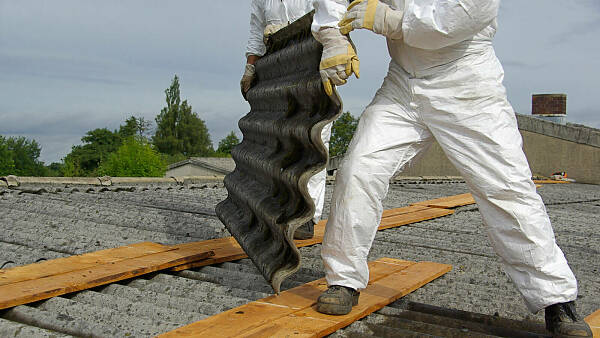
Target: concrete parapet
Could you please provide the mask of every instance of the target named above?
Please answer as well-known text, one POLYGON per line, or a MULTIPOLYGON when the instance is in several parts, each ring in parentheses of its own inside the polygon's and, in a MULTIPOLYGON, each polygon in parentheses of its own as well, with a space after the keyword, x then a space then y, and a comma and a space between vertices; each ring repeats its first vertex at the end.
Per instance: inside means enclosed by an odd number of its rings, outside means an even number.
POLYGON ((11 176, 0 177, 0 187, 17 187, 23 185, 53 185, 66 186, 77 185, 98 186, 131 185, 140 185, 157 184, 176 185, 193 184, 213 182, 222 182, 225 176, 188 176, 170 177, 166 178, 162 177, 111 177, 107 176, 99 177, 21 177, 10 175, 11 176))
POLYGON ((174 178, 154 177, 112 177, 110 178, 112 185, 118 184, 122 185, 149 184, 172 183, 178 183, 174 178))
POLYGON ((541 134, 546 136, 553 137, 568 141, 600 148, 600 130, 583 126, 573 125, 563 125, 526 115, 517 114, 518 125, 520 130, 541 134))
POLYGON ((182 184, 195 184, 199 183, 216 182, 221 182, 223 181, 225 176, 180 176, 178 177, 174 177, 172 178, 176 180, 182 184))
POLYGON ((19 184, 53 184, 76 185, 101 185, 99 180, 94 177, 17 177, 19 184))

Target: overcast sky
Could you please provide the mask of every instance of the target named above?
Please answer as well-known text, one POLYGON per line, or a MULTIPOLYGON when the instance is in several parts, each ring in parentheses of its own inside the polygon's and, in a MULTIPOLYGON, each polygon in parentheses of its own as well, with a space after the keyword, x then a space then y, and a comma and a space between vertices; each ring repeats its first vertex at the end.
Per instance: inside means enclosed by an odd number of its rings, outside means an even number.
MULTIPOLYGON (((37 140, 42 146, 41 160, 49 163, 65 156, 88 130, 105 127, 116 129, 130 114, 153 120, 165 104, 164 92, 176 73, 180 78, 182 98, 187 100, 208 126, 214 145, 233 129, 241 137, 236 122, 250 110, 239 94, 239 80, 243 71, 249 16, 249 0, 171 0, 0 0, 0 136, 24 136, 37 140)), ((518 113, 531 114, 531 93, 566 93, 568 97, 568 120, 600 129, 600 110, 597 100, 600 96, 600 0, 503 0, 499 17, 499 29, 495 41, 496 51, 505 68, 505 82, 511 102, 518 113)), ((369 32, 359 32, 352 35, 361 61, 361 79, 352 81, 340 89, 346 109, 358 117, 382 82, 389 60, 384 39, 369 32)))

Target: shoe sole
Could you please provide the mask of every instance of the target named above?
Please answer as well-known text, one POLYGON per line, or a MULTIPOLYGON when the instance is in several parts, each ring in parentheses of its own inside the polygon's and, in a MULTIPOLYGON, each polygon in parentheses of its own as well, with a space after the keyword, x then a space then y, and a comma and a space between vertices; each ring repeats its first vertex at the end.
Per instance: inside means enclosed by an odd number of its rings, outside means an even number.
POLYGON ((358 293, 353 296, 352 305, 329 304, 325 304, 317 302, 317 311, 324 314, 335 315, 345 315, 351 312, 353 306, 357 306, 360 293, 358 293))
POLYGON ((324 314, 333 315, 345 315, 351 312, 353 306, 334 304, 317 304, 317 311, 324 314))
POLYGON ((311 239, 315 236, 311 233, 302 232, 300 231, 296 231, 294 234, 293 239, 304 240, 309 239, 311 239))

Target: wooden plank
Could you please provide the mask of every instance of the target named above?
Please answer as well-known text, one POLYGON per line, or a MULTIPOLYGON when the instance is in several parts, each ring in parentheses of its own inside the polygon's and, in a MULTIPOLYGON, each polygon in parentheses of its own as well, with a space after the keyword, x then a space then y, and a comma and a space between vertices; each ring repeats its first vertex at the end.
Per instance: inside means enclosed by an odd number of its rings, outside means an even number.
MULTIPOLYGON (((326 290, 327 286, 325 279, 321 279, 308 283, 286 291, 279 295, 273 295, 261 300, 262 302, 289 307, 298 310, 311 306, 322 292, 326 290)), ((416 263, 414 262, 395 259, 383 258, 369 263, 369 283, 377 281, 391 274, 405 269, 416 263)))
MULTIPOLYGON (((194 247, 200 249, 211 250, 215 252, 215 256, 209 259, 190 263, 172 268, 171 271, 180 271, 193 268, 240 259, 247 258, 247 256, 241 247, 233 237, 228 237, 219 239, 181 244, 176 246, 180 248, 187 247, 194 247)), ((423 221, 452 214, 454 212, 450 210, 417 205, 407 207, 392 209, 384 211, 381 223, 378 229, 382 230, 423 221)), ((294 240, 298 248, 322 243, 327 220, 321 220, 315 227, 315 237, 305 240, 294 240)))
POLYGON ((319 337, 319 332, 328 331, 329 328, 337 326, 336 318, 333 316, 325 316, 318 318, 306 316, 306 313, 295 312, 289 315, 244 333, 238 336, 247 338, 262 337, 319 337))
POLYGON ((382 219, 389 217, 405 214, 411 213, 423 210, 428 208, 427 206, 415 205, 410 205, 410 206, 399 208, 384 210, 382 214, 382 219))
POLYGON ((572 183, 569 181, 551 180, 550 180, 533 180, 534 183, 539 184, 563 184, 572 183))
POLYGON ((359 303, 348 316, 327 316, 319 313, 314 309, 318 295, 327 288, 325 279, 317 280, 283 292, 278 296, 272 296, 238 307, 164 334, 158 337, 189 337, 193 336, 246 337, 284 336, 305 337, 323 336, 351 323, 384 306, 390 302, 410 292, 450 270, 451 266, 434 263, 419 263, 385 258, 369 263, 370 279, 368 287, 361 293, 359 303))
POLYGON ((170 251, 162 252, 105 264, 32 280, 23 281, 0 286, 0 309, 16 306, 94 287, 107 284, 183 264, 189 262, 204 259, 215 253, 209 252, 203 252, 192 249, 177 249, 170 251))
MULTIPOLYGON (((369 284, 367 288, 361 292, 359 303, 349 314, 342 316, 332 316, 319 313, 314 306, 293 313, 277 320, 269 325, 280 328, 284 331, 297 330, 302 334, 312 334, 316 337, 322 337, 330 334, 376 311, 417 289, 451 270, 451 266, 443 264, 427 262, 421 262, 408 267, 400 272, 396 272, 388 275, 375 282, 369 284), (314 320, 313 324, 304 322, 305 327, 298 327, 295 322, 298 317, 314 320), (334 322, 329 325, 325 325, 324 320, 334 322)), ((278 332, 271 329, 275 336, 281 336, 278 332)))
POLYGON ((400 226, 419 222, 453 214, 455 211, 446 209, 438 208, 427 208, 422 210, 406 214, 399 215, 397 216, 393 216, 382 219, 380 225, 378 229, 381 230, 387 229, 400 226))
POLYGON ((36 279, 64 273, 72 271, 84 269, 98 265, 116 262, 128 259, 166 251, 175 250, 171 247, 151 242, 143 242, 126 246, 104 250, 78 255, 55 259, 13 268, 0 270, 0 286, 23 281, 36 279))
POLYGON ((201 321, 184 326, 175 330, 158 336, 159 337, 237 337, 250 330, 258 328, 297 310, 288 307, 264 303, 259 301, 249 303, 245 305, 229 310, 207 318, 201 321))
POLYGON ((210 265, 230 261, 242 259, 248 257, 234 237, 226 237, 217 239, 205 241, 194 242, 176 245, 175 247, 188 249, 203 250, 210 250, 214 252, 214 256, 206 260, 186 263, 176 266, 171 269, 173 271, 180 271, 192 268, 210 265))
MULTIPOLYGON (((165 336, 194 336, 205 332, 210 336, 209 332, 219 332, 221 336, 235 336, 268 323, 287 314, 297 311, 315 304, 317 297, 327 288, 326 279, 322 278, 283 292, 279 295, 273 295, 237 308, 232 309, 181 328, 165 336), (239 314, 250 313, 248 317, 241 320, 237 319, 239 314), (255 318, 254 311, 261 311, 259 318, 255 318), (234 318, 234 323, 230 322, 234 318)), ((369 264, 371 281, 378 280, 394 272, 399 271, 415 263, 406 261, 381 259, 369 264)))
POLYGON ((600 338, 600 309, 599 309, 585 318, 585 320, 591 328, 593 333, 593 337, 596 338, 600 338))
POLYGON ((463 194, 457 195, 424 201, 411 204, 412 205, 416 205, 432 207, 437 208, 453 208, 466 205, 475 204, 475 201, 470 193, 463 194))

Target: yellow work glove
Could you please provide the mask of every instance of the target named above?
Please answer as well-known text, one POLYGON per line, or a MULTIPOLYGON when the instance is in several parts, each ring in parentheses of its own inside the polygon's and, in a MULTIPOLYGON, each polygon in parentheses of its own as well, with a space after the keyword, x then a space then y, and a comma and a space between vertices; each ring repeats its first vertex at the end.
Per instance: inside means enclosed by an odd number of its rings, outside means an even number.
POLYGON ((342 34, 348 34, 351 30, 365 28, 391 39, 402 39, 402 29, 403 11, 390 8, 387 4, 383 3, 378 0, 355 0, 348 6, 347 11, 342 19, 339 23, 340 30, 342 34))
POLYGON ((252 64, 246 64, 245 69, 245 71, 242 78, 240 82, 240 87, 242 95, 246 100, 246 94, 251 87, 255 77, 255 66, 252 64))
POLYGON ((266 46, 269 37, 281 29, 287 26, 287 24, 270 24, 265 27, 263 35, 263 41, 266 46))
POLYGON ((346 83, 346 79, 354 73, 357 78, 359 78, 359 60, 354 49, 347 36, 340 33, 339 29, 335 28, 323 28, 317 32, 312 33, 318 41, 322 43, 323 47, 323 51, 320 64, 320 73, 325 92, 330 96, 333 94, 333 85, 342 85, 346 83))

